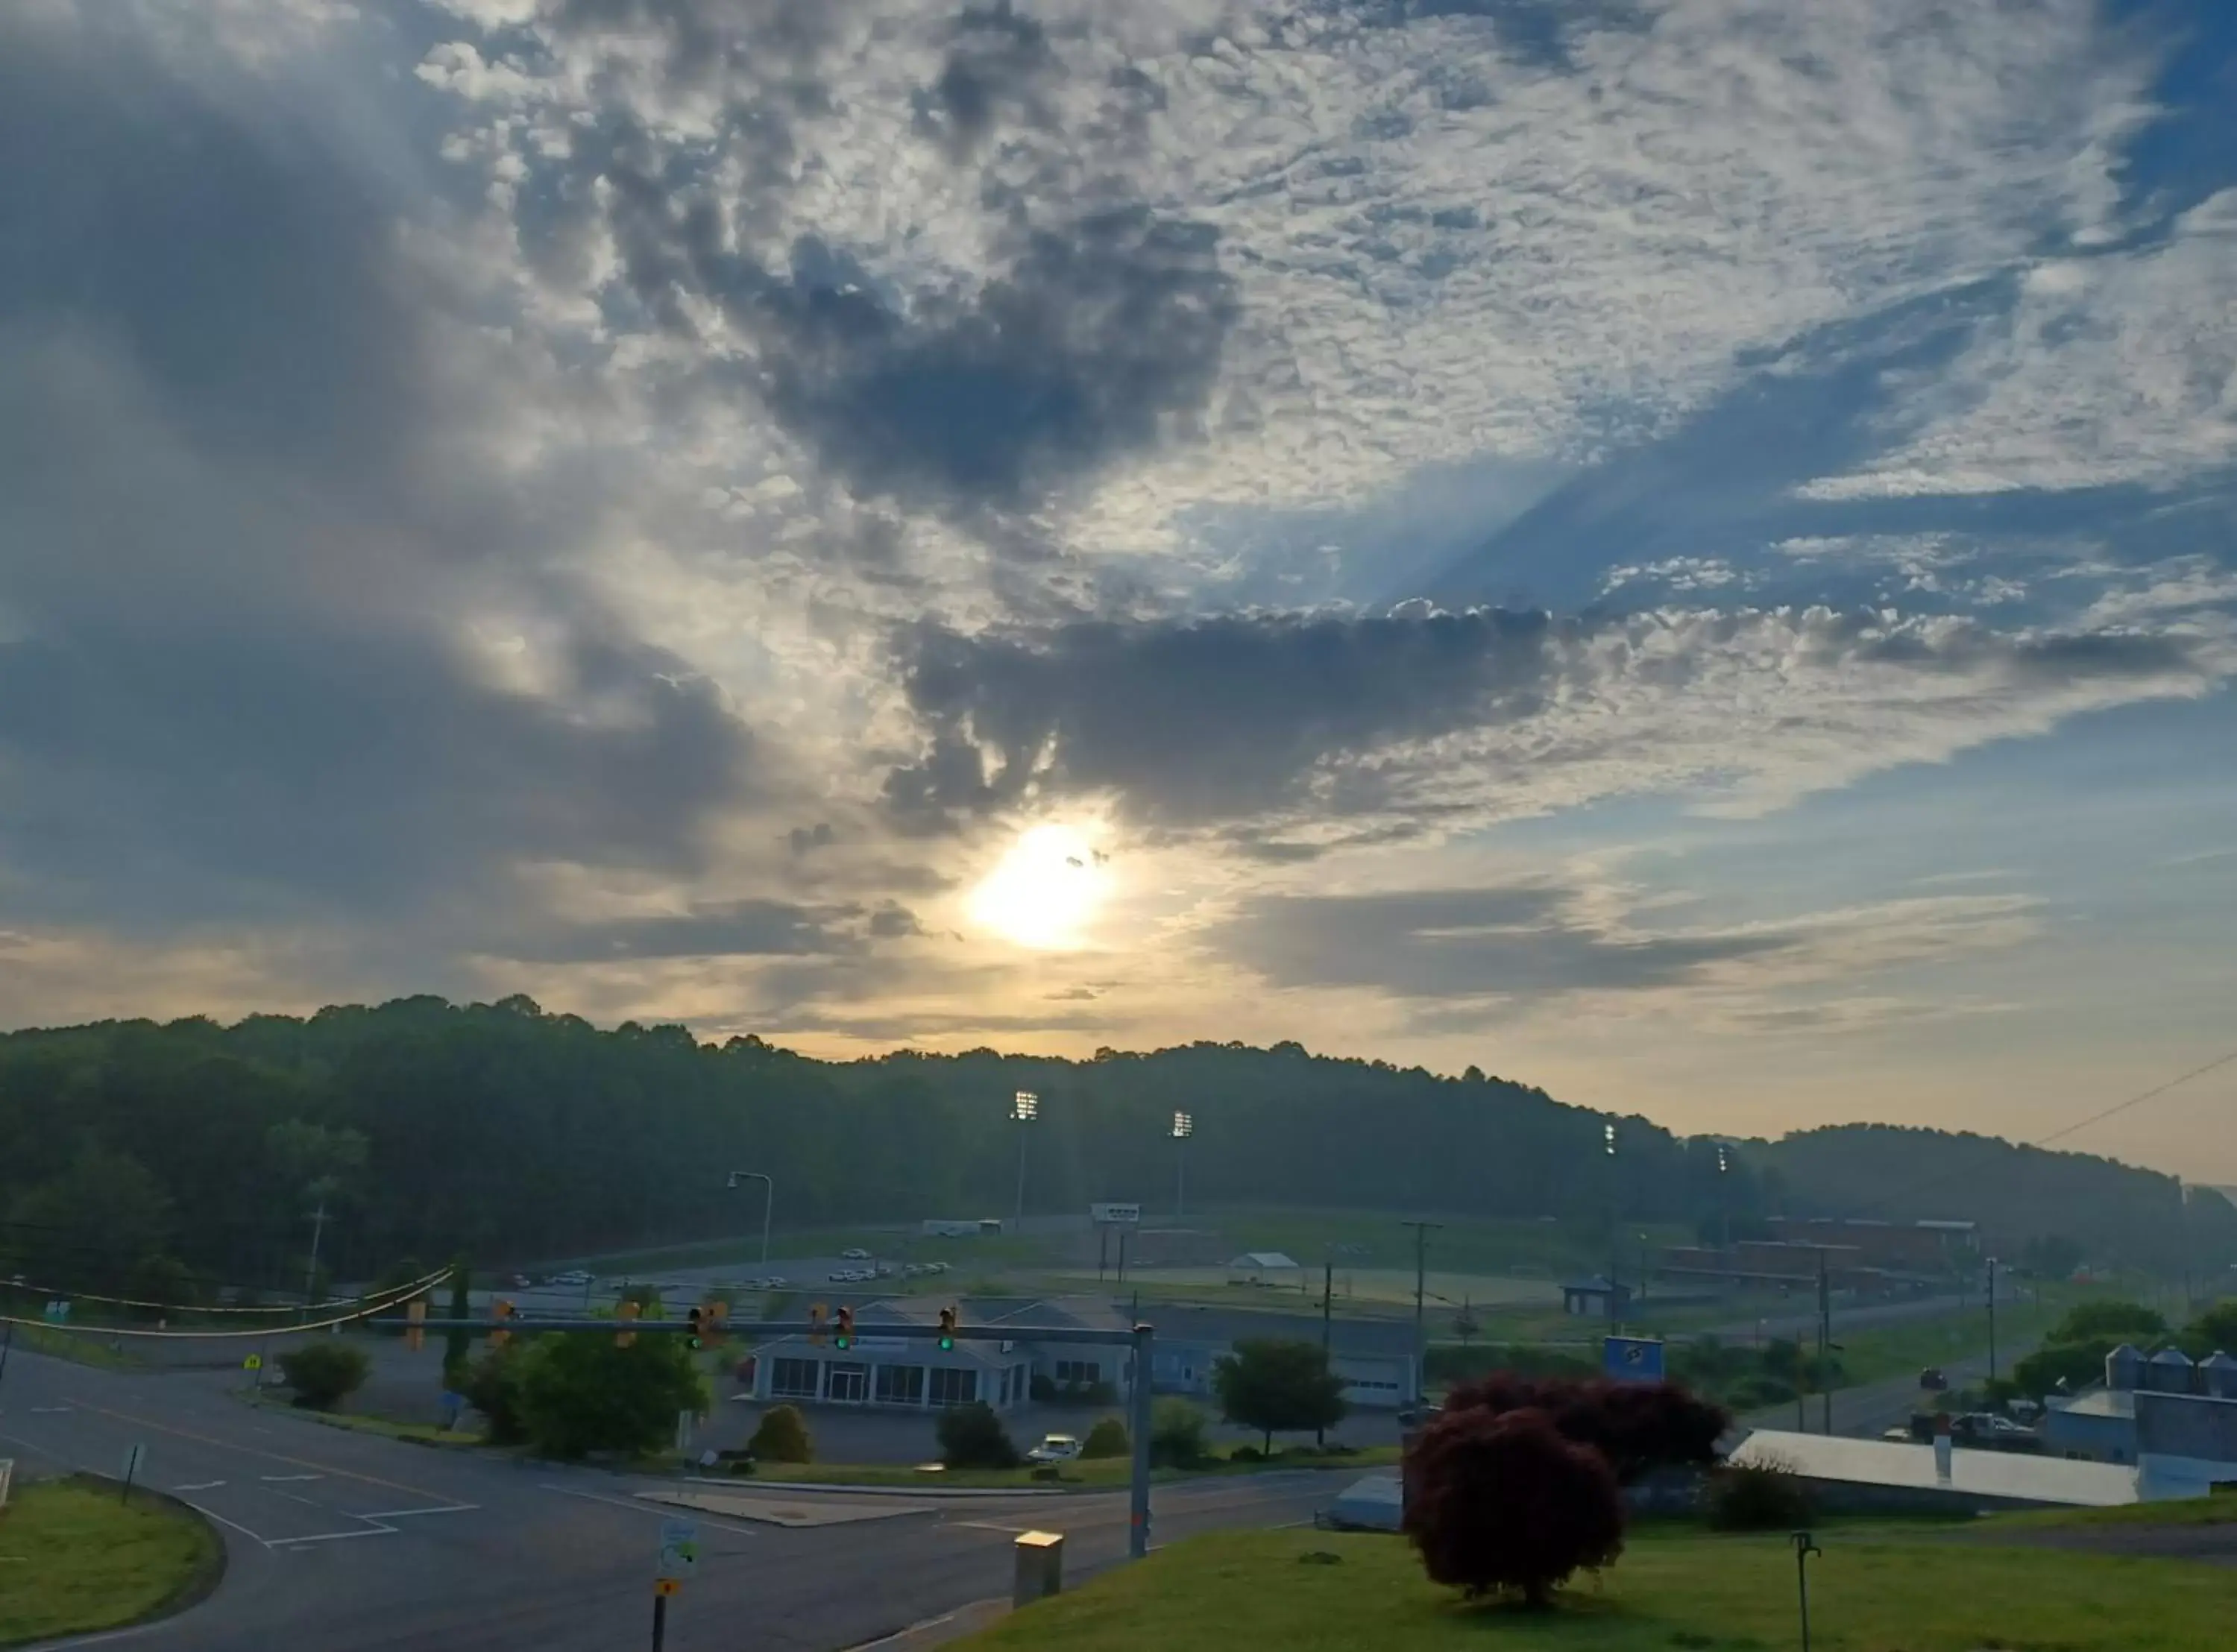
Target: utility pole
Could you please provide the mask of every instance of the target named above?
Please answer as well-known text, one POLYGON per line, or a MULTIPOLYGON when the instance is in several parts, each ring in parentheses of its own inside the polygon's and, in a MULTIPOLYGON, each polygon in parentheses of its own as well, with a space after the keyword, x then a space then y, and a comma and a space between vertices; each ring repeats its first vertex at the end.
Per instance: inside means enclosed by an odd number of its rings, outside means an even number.
POLYGON ((1442 1227, 1443 1224, 1424 1221, 1409 1221, 1399 1225, 1415 1229, 1416 1243, 1416 1276, 1415 1333, 1415 1401, 1417 1407, 1424 1397, 1426 1376, 1425 1290, 1427 1236, 1429 1232, 1442 1227))
POLYGON ((1989 1377, 1991 1383, 1998 1378, 1998 1365, 1996 1324, 1996 1291, 1997 1259, 1992 1255, 1987 1259, 1986 1304, 1989 1350, 1989 1377))
MULTIPOLYGON (((1330 1355, 1333 1260, 1324 1254, 1323 1319, 1321 1344, 1324 1365, 1328 1364, 1330 1355)), ((1325 1427, 1316 1427, 1316 1446, 1325 1443, 1325 1427)))
POLYGON ((305 1279, 302 1319, 307 1324, 313 1302, 323 1227, 327 1218, 326 1203, 322 1195, 313 1217, 313 1234, 305 1279))
POLYGON ((1834 1433, 1832 1415, 1833 1394, 1830 1366, 1830 1355, 1833 1346, 1831 1333, 1830 1273, 1826 1252, 1821 1247, 1818 1257, 1818 1284, 1819 1313, 1818 1342, 1822 1389, 1822 1414, 1823 1432, 1829 1437, 1834 1433))

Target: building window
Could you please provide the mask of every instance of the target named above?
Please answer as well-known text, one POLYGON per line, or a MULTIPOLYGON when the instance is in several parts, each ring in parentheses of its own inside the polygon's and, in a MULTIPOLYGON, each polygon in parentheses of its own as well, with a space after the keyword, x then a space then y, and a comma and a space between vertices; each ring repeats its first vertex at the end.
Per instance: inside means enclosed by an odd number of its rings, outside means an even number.
POLYGON ((773 1397, 814 1399, 819 1391, 820 1366, 816 1360, 778 1358, 772 1362, 770 1392, 773 1397))
POLYGON ((975 1369, 934 1367, 930 1370, 930 1403, 936 1406, 960 1405, 972 1403, 978 1399, 978 1372, 975 1369))
POLYGON ((867 1398, 868 1368, 865 1365, 834 1363, 826 1367, 825 1399, 831 1401, 844 1403, 861 1403, 867 1398))
POLYGON ((914 1366, 881 1366, 876 1368, 874 1392, 877 1401, 885 1404, 918 1405, 923 1399, 925 1367, 914 1366))
POLYGON ((1069 1384, 1092 1385, 1101 1381, 1099 1364, 1090 1361, 1059 1359, 1053 1366, 1054 1380, 1060 1385, 1069 1384))

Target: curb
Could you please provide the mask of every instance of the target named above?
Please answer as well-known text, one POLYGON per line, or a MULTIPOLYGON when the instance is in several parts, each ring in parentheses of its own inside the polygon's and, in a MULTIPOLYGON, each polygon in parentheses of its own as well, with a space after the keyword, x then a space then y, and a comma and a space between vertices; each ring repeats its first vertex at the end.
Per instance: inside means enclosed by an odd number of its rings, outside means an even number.
POLYGON ((954 1500, 1063 1497, 1125 1492, 1125 1484, 1105 1487, 1027 1488, 927 1486, 786 1481, 760 1478, 754 1476, 719 1477, 688 1475, 676 1477, 683 1484, 720 1487, 746 1493, 757 1489, 794 1494, 822 1494, 849 1497, 870 1496, 954 1500))
POLYGON ((1010 1600, 996 1597, 973 1603, 881 1637, 845 1649, 843 1652, 918 1652, 973 1634, 999 1620, 1013 1609, 1010 1600))
MULTIPOLYGON (((200 1527, 211 1539, 211 1556, 172 1594, 132 1619, 32 1642, 9 1642, 1 1644, 30 1652, 35 1648, 67 1646, 135 1631, 181 1615, 210 1598, 222 1583, 228 1571, 230 1557, 224 1532, 199 1510, 176 1497, 152 1488, 135 1485, 133 1494, 164 1506, 200 1527)), ((122 1490, 122 1482, 109 1476, 82 1471, 54 1478, 53 1483, 77 1483, 101 1490, 122 1490)))

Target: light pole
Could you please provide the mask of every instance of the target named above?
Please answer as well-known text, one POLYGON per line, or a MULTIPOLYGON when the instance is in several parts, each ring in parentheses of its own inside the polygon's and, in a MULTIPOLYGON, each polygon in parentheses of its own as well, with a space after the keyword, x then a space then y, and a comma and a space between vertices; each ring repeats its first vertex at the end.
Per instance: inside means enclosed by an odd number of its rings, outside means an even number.
POLYGON ((1193 1116, 1185 1111, 1176 1110, 1172 1116, 1171 1134, 1176 1144, 1176 1220, 1184 1217, 1185 1160, 1185 1143, 1193 1133, 1193 1116))
POLYGON ((1426 1354, 1425 1309, 1426 1249, 1429 1232, 1442 1227, 1442 1223, 1422 1221, 1410 1221, 1399 1225, 1413 1228, 1415 1234, 1416 1275, 1415 1329, 1415 1363, 1414 1405, 1418 1409, 1424 1397, 1426 1354))
POLYGON ((1619 1328, 1615 1323, 1619 1319, 1618 1295, 1620 1286, 1620 1263, 1621 1208, 1619 1168, 1617 1164, 1618 1135, 1616 1123, 1610 1120, 1603 1125, 1604 1154, 1608 1162, 1611 1206, 1611 1230, 1608 1276, 1608 1315, 1612 1328, 1619 1328))
POLYGON ((1720 1248, 1725 1254, 1723 1260, 1728 1269, 1731 1266, 1731 1235, 1729 1177, 1731 1158, 1729 1144, 1720 1142, 1716 1144, 1715 1152, 1720 1222, 1720 1248))
POLYGON ((1991 1383, 1997 1379, 1998 1366, 1996 1326, 1996 1291, 1997 1259, 1992 1255, 1987 1259, 1986 1286, 1987 1323, 1989 1348, 1989 1377, 1991 1383))
POLYGON ((1039 1096, 1033 1092, 1020 1090, 1014 1094, 1011 1117, 1019 1128, 1019 1158, 1017 1184, 1016 1215, 1018 1229, 1021 1232, 1025 1208, 1027 1152, 1027 1127, 1038 1119, 1039 1096))
POLYGON ((727 1188, 735 1190, 743 1181, 761 1181, 765 1186, 764 1218, 761 1253, 761 1264, 765 1271, 769 1259, 770 1234, 774 1200, 774 1178, 763 1173, 734 1170, 728 1175, 727 1188))

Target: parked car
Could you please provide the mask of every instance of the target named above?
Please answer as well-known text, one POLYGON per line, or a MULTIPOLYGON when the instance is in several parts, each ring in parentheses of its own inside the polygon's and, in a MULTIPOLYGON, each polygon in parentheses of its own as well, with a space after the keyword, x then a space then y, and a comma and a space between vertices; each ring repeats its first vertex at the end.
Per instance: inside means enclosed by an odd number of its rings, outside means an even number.
POLYGON ((1078 1438, 1066 1434, 1052 1433, 1044 1437, 1040 1444, 1026 1453, 1027 1461, 1044 1464, 1066 1462, 1078 1458, 1081 1455, 1082 1445, 1078 1438))
POLYGON ((870 1260, 870 1252, 861 1248, 850 1248, 841 1251, 841 1260, 852 1261, 870 1260))

